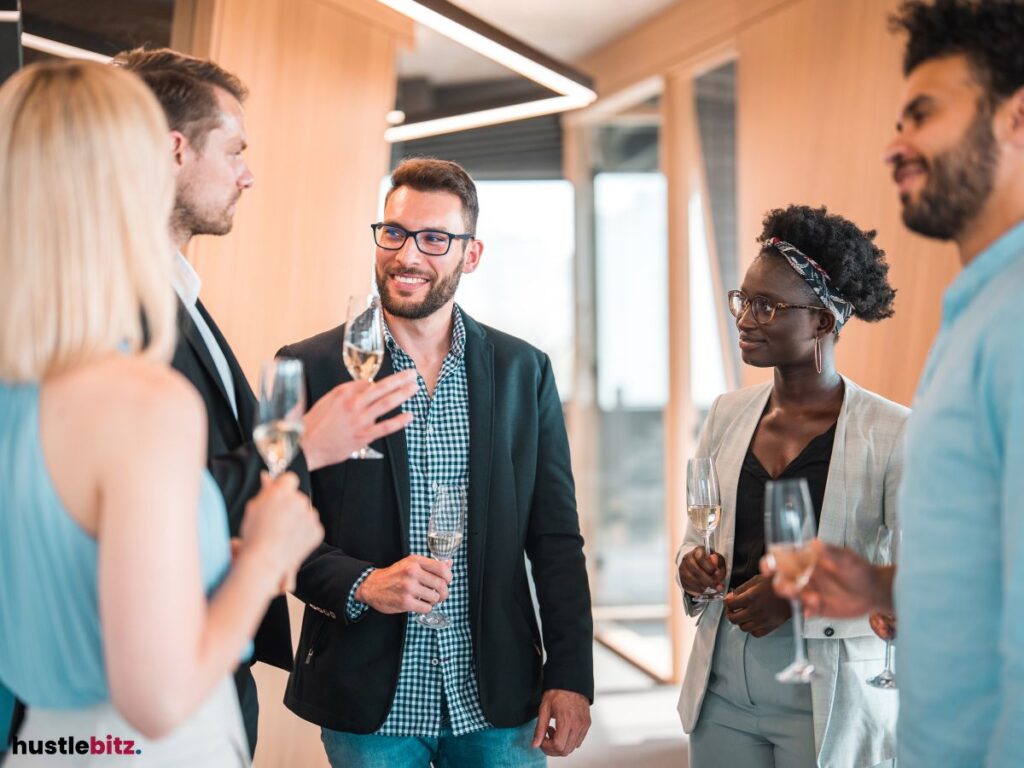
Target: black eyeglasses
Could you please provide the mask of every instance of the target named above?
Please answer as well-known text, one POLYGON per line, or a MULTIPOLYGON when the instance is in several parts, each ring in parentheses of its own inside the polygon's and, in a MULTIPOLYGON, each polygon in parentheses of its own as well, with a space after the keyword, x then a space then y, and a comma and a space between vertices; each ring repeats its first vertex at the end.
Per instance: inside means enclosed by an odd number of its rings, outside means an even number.
POLYGON ((730 313, 738 320, 749 307, 756 324, 765 325, 771 322, 774 318, 777 310, 784 309, 796 308, 820 311, 825 311, 826 307, 818 306, 792 304, 784 302, 772 302, 764 296, 756 296, 748 298, 741 290, 733 290, 728 292, 728 305, 730 313))
POLYGON ((374 239, 377 246, 387 250, 397 250, 401 249, 409 237, 413 237, 418 250, 425 255, 438 257, 446 255, 450 249, 453 240, 470 240, 476 237, 472 234, 455 234, 439 230, 425 230, 409 231, 399 226, 380 223, 371 224, 374 235, 374 239))

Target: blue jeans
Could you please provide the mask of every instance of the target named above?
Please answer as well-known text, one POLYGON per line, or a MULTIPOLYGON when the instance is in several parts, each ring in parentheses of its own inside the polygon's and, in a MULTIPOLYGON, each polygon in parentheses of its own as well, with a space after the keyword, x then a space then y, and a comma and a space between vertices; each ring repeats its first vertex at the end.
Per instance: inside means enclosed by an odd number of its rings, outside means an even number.
POLYGON ((538 768, 548 765, 543 751, 530 747, 536 725, 535 720, 517 728, 491 728, 456 737, 449 728, 443 728, 440 737, 435 738, 386 736, 354 734, 322 728, 321 738, 332 768, 428 768, 431 764, 437 768, 538 768))

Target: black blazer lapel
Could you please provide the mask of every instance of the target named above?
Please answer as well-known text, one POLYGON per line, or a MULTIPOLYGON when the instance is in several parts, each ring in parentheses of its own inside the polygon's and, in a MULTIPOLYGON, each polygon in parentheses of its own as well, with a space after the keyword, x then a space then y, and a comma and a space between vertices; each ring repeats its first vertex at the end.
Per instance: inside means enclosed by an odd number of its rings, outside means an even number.
MULTIPOLYGON (((401 547, 403 555, 409 555, 410 490, 407 445, 404 429, 384 437, 386 460, 390 461, 390 465, 399 513, 399 528, 401 547)), ((385 351, 384 359, 376 378, 380 379, 394 373, 393 362, 389 351, 385 351)), ((401 412, 399 407, 387 415, 387 419, 401 412)))
MULTIPOLYGON (((232 375, 235 391, 239 423, 246 441, 255 426, 256 418, 256 397, 233 351, 217 325, 201 301, 197 301, 197 309, 206 322, 225 357, 232 375)), ((226 396, 226 392, 221 385, 221 392, 226 396)), ((221 381, 218 374, 217 381, 221 381)))
POLYGON ((463 318, 467 332, 465 353, 466 371, 469 394, 470 440, 468 512, 468 557, 471 615, 479 615, 485 560, 484 556, 492 461, 494 406, 494 348, 482 328, 463 313, 463 318))
MULTIPOLYGON (((230 411, 231 405, 224 384, 206 344, 201 334, 184 305, 179 302, 179 308, 178 317, 180 330, 195 354, 202 364, 215 390, 222 398, 224 407, 230 411)), ((197 305, 213 331, 214 327, 208 315, 197 305)), ((224 352, 224 345, 220 347, 224 352)))

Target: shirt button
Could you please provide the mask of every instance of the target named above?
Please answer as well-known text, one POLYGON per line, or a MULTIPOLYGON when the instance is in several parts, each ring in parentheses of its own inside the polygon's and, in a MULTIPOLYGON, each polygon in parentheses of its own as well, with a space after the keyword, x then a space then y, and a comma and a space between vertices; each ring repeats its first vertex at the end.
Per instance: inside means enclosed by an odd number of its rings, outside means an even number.
POLYGON ((834 636, 835 632, 835 630, 831 627, 826 627, 824 630, 824 634, 826 637, 830 637, 834 636))
POLYGON ((436 666, 440 665, 440 660, 436 658, 434 658, 430 660, 430 662, 432 666, 436 666))

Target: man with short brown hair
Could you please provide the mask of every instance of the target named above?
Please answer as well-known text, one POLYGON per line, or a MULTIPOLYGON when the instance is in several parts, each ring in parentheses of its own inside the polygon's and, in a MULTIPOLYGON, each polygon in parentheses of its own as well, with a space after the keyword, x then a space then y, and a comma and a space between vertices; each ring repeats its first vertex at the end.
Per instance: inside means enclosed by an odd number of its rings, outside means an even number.
MULTIPOLYGON (((415 417, 407 429, 375 444, 384 460, 352 462, 311 473, 313 498, 327 530, 326 545, 301 568, 295 595, 307 603, 297 661, 284 701, 296 714, 319 725, 331 765, 348 768, 390 768, 538 766, 549 756, 569 755, 583 740, 589 727, 593 684, 590 600, 563 415, 548 356, 518 339, 476 322, 454 302, 461 276, 476 271, 484 249, 476 234, 478 206, 475 184, 463 168, 449 161, 418 157, 395 169, 382 221, 373 225, 377 284, 384 313, 386 350, 379 381, 386 382, 394 371, 414 373, 418 390, 402 409, 415 417), (432 560, 427 542, 431 507, 442 495, 468 498, 462 542, 450 560, 432 560), (417 620, 441 600, 449 623, 417 620), (535 620, 525 558, 533 574, 543 633, 535 620)), ((350 378, 341 361, 343 326, 282 349, 282 354, 303 359, 311 401, 350 378)))
MULTIPOLYGON (((225 497, 231 535, 238 536, 245 505, 260 489, 260 476, 265 466, 252 440, 258 404, 234 353, 199 298, 201 279, 181 252, 194 235, 224 235, 231 231, 236 206, 243 192, 251 188, 255 180, 243 156, 247 143, 243 104, 248 92, 242 81, 215 63, 165 49, 137 49, 117 55, 112 63, 136 73, 156 95, 169 124, 175 176, 175 202, 169 228, 176 252, 174 286, 182 305, 179 315, 180 333, 172 364, 199 390, 207 410, 208 467, 225 497)), ((303 487, 308 493, 309 471, 346 460, 360 445, 406 426, 406 415, 377 421, 415 391, 410 374, 371 386, 359 381, 336 388, 305 416, 301 450, 290 469, 298 474, 303 487)), ((254 659, 288 670, 293 664, 287 605, 282 596, 273 602, 256 636, 254 659)), ((248 664, 244 664, 236 671, 236 683, 251 750, 255 752, 258 712, 257 691, 248 664)))

